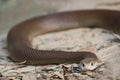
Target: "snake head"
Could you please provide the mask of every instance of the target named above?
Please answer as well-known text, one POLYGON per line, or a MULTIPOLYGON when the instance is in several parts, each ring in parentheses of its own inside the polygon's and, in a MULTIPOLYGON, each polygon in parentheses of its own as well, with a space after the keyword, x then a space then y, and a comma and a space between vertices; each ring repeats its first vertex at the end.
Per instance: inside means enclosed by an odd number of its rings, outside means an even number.
POLYGON ((82 72, 83 71, 91 71, 95 69, 99 66, 103 64, 103 62, 97 59, 93 58, 85 58, 87 59, 83 59, 80 63, 79 66, 82 72))

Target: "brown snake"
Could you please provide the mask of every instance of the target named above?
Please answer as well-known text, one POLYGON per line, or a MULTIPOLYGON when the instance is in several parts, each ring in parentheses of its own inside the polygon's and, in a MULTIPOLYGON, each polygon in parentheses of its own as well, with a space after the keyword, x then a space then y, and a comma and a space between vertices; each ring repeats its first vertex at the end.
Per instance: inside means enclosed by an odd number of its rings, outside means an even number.
MULTIPOLYGON (((32 48, 31 42, 35 36, 50 32, 58 31, 68 29, 83 27, 88 27, 92 28, 96 27, 111 30, 114 32, 119 33, 120 31, 120 27, 119 29, 120 23, 120 13, 119 11, 107 10, 83 10, 79 11, 74 11, 57 13, 51 14, 30 19, 20 23, 14 26, 9 32, 7 37, 8 49, 10 53, 10 57, 15 61, 20 62, 26 61, 25 64, 52 64, 67 63, 65 62, 71 63, 76 62, 80 62, 83 64, 80 64, 84 67, 86 66, 84 63, 85 61, 90 63, 92 67, 98 60, 99 60, 95 54, 90 52, 85 51, 77 52, 73 52, 57 51, 41 50, 37 50, 32 48)), ((94 68, 96 67, 95 65, 94 68)), ((90 69, 89 67, 88 69, 90 69)))

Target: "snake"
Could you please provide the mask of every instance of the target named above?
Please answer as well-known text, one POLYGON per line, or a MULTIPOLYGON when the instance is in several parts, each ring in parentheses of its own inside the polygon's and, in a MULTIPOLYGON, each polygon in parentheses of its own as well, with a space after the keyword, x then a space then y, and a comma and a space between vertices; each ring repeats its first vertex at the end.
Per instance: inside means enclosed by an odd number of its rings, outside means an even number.
POLYGON ((26 62, 23 64, 32 65, 38 65, 53 64, 72 63, 80 63, 82 69, 85 70, 91 70, 97 67, 100 60, 99 59, 95 53, 87 51, 75 51, 77 52, 70 51, 44 50, 38 50, 33 48, 31 43, 34 38, 39 35, 42 35, 48 33, 60 31, 69 29, 78 28, 87 28, 85 27, 92 28, 101 28, 109 30, 118 34, 120 33, 120 11, 115 10, 99 9, 93 9, 91 10, 82 10, 70 11, 58 12, 41 16, 34 17, 27 20, 21 22, 12 27, 8 33, 7 38, 7 45, 10 57, 11 57, 11 59, 17 62, 26 62))

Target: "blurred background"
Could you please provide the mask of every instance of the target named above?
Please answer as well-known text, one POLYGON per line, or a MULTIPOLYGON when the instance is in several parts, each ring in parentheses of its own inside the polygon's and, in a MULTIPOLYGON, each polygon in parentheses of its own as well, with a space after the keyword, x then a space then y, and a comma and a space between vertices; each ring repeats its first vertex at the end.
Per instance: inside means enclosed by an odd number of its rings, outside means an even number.
POLYGON ((53 13, 58 12, 74 10, 89 9, 99 9, 97 8, 102 9, 100 8, 108 9, 112 9, 119 10, 120 6, 120 0, 0 0, 0 34, 8 32, 8 30, 16 24, 27 19, 37 16, 40 16, 53 13))

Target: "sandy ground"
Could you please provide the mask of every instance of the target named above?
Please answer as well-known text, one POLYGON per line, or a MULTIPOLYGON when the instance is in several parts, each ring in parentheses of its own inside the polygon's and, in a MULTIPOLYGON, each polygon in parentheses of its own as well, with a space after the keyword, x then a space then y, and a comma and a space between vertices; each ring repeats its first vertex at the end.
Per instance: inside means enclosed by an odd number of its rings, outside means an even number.
POLYGON ((48 50, 55 50, 76 51, 84 51, 82 50, 94 52, 105 64, 93 72, 81 73, 76 67, 80 66, 78 65, 80 64, 66 64, 38 66, 33 66, 19 65, 9 59, 9 52, 7 52, 6 42, 6 38, 7 32, 12 26, 22 21, 35 16, 49 14, 56 12, 85 9, 102 9, 100 8, 119 10, 120 6, 120 0, 90 0, 92 1, 86 0, 48 0, 30 0, 32 1, 24 0, 0 0, 0 51, 0 79, 4 79, 8 78, 12 80, 120 80, 120 39, 114 35, 114 34, 107 31, 96 29, 77 29, 71 30, 55 33, 47 34, 39 36, 34 40, 33 41, 33 48, 48 50))

